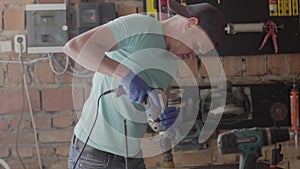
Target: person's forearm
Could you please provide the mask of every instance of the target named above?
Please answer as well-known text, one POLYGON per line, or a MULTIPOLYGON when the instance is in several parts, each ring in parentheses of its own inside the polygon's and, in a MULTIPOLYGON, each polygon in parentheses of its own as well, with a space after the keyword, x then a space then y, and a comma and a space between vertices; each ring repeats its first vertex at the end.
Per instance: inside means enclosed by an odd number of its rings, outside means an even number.
POLYGON ((76 37, 71 40, 66 44, 63 51, 79 64, 85 68, 91 71, 96 71, 115 78, 120 79, 124 76, 129 72, 129 68, 110 58, 105 55, 105 51, 116 50, 116 43, 112 40, 106 40, 103 43, 103 36, 100 36, 102 31, 106 35, 110 34, 110 30, 103 28, 94 29, 76 37))
MULTIPOLYGON (((129 68, 122 64, 106 56, 104 52, 97 47, 95 46, 86 46, 85 44, 85 46, 81 51, 78 58, 77 57, 77 62, 81 64, 84 67, 92 71, 96 71, 103 74, 114 77, 115 78, 120 79, 124 76, 129 72, 129 68)), ((87 44, 90 45, 92 44, 87 44)))
POLYGON ((123 77, 131 70, 126 66, 114 60, 109 58, 110 57, 104 57, 99 66, 98 67, 97 71, 104 74, 108 75, 120 80, 123 77))

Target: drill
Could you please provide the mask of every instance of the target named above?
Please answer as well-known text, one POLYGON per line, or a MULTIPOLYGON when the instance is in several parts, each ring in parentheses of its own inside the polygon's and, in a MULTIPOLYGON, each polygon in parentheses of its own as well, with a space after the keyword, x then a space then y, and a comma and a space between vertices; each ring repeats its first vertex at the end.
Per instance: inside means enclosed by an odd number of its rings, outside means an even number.
POLYGON ((255 169, 255 165, 257 158, 262 157, 261 151, 261 147, 269 145, 274 144, 278 142, 282 142, 290 140, 292 136, 289 130, 284 128, 258 128, 254 128, 246 129, 239 129, 241 130, 236 129, 223 133, 219 135, 217 140, 219 152, 222 154, 227 154, 240 153, 240 158, 239 169, 255 169))
MULTIPOLYGON (((160 142, 163 154, 164 160, 163 166, 166 168, 173 168, 174 166, 172 151, 172 138, 174 138, 175 132, 173 129, 166 130, 160 125, 159 116, 166 107, 167 105, 167 98, 163 90, 159 88, 151 88, 152 92, 157 93, 155 94, 159 97, 160 105, 161 106, 155 106, 155 105, 153 101, 150 97, 146 96, 144 103, 145 109, 146 110, 147 122, 153 131, 159 133, 161 139, 160 142)), ((114 89, 117 97, 119 97, 123 95, 126 95, 126 91, 124 89, 121 85, 114 89)), ((126 140, 127 142, 127 137, 126 140)))

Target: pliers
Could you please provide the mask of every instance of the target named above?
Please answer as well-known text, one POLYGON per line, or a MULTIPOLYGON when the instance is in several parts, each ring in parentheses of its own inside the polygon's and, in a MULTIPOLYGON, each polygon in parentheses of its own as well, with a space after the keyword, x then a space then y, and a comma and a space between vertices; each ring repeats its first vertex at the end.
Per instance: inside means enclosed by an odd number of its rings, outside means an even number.
POLYGON ((277 40, 276 42, 277 34, 276 36, 277 29, 276 25, 272 20, 268 20, 265 24, 265 29, 267 33, 266 34, 262 43, 259 48, 260 51, 263 48, 267 41, 270 37, 271 35, 272 37, 273 45, 275 53, 279 52, 278 51, 278 49, 277 40))

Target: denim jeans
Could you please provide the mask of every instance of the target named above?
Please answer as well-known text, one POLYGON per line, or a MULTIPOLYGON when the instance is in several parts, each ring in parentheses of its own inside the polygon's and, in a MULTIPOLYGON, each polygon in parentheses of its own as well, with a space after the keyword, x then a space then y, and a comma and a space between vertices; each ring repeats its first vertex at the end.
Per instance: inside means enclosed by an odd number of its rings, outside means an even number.
MULTIPOLYGON (((106 152, 98 150, 92 148, 87 145, 78 162, 75 169, 124 169, 126 168, 125 163, 125 158, 121 156, 116 155, 106 152)), ((82 145, 83 143, 79 141, 76 137, 73 136, 70 147, 70 153, 68 161, 68 169, 72 169, 82 149, 82 145), (82 144, 77 144, 80 142, 82 144)), ((145 169, 145 166, 143 158, 128 158, 128 168, 131 169, 145 169)))

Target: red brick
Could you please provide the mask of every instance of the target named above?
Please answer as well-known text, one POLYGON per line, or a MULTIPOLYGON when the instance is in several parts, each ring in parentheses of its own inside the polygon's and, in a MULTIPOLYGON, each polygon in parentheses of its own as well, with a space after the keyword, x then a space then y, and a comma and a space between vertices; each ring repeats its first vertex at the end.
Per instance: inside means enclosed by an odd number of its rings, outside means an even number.
POLYGON ((69 113, 60 113, 53 116, 53 127, 60 128, 65 128, 73 126, 74 123, 76 118, 77 118, 75 113, 73 112, 69 113))
MULTIPOLYGON (((42 4, 60 3, 64 3, 64 0, 40 0, 38 1, 42 4)), ((69 0, 69 3, 79 3, 82 1, 80 0, 69 0)))
POLYGON ((3 86, 5 84, 4 73, 4 67, 1 63, 0 66, 0 86, 3 86))
POLYGON ((82 89, 78 88, 80 89, 78 91, 75 87, 72 91, 72 88, 50 88, 46 89, 43 89, 42 94, 42 100, 43 110, 48 111, 53 111, 70 110, 74 110, 74 107, 82 107, 83 103, 83 93, 82 89))
MULTIPOLYGON (((24 147, 19 147, 18 150, 20 156, 23 157, 33 157, 33 151, 35 151, 35 148, 33 147, 28 146, 24 147)), ((15 147, 13 150, 12 148, 12 156, 17 157, 16 151, 15 147)))
POLYGON ((61 169, 68 168, 68 166, 67 159, 63 160, 57 161, 54 163, 53 162, 49 168, 50 169, 61 169))
POLYGON ((82 1, 80 0, 69 0, 69 3, 80 3, 82 1))
MULTIPOLYGON (((3 145, 9 146, 7 145, 15 145, 16 141, 16 133, 10 133, 8 134, 1 134, 0 137, 0 143, 1 147, 3 145)), ((20 146, 22 144, 34 144, 34 142, 35 142, 33 133, 29 132, 31 133, 25 132, 20 132, 19 137, 19 142, 20 146)))
POLYGON ((11 133, 7 134, 1 134, 0 137, 0 144, 1 146, 6 145, 6 146, 10 144, 13 145, 11 144, 16 144, 14 143, 16 139, 16 135, 11 133))
POLYGON ((123 4, 119 4, 117 7, 118 11, 118 15, 121 16, 122 16, 130 14, 137 13, 137 12, 139 13, 143 12, 143 7, 139 5, 133 5, 129 3, 128 4, 122 3, 123 4))
POLYGON ((194 59, 187 59, 183 60, 179 66, 178 73, 179 77, 183 78, 186 77, 198 77, 198 72, 199 74, 198 67, 198 62, 196 58, 194 59))
MULTIPOLYGON (((22 65, 18 64, 8 64, 8 80, 10 85, 17 84, 22 84, 23 70, 22 65)), ((26 83, 29 84, 31 83, 30 78, 27 71, 26 70, 25 68, 25 73, 26 83)))
POLYGON ((73 78, 74 78, 72 75, 65 73, 61 75, 62 81, 64 84, 68 84, 73 82, 73 78))
POLYGON ((35 120, 36 128, 41 129, 50 129, 51 127, 51 117, 49 116, 41 116, 39 117, 35 117, 35 120))
POLYGON ((247 56, 246 59, 246 68, 247 66, 246 71, 247 75, 265 75, 266 73, 266 56, 262 55, 256 55, 254 56, 247 56))
POLYGON ((5 8, 4 11, 4 17, 3 15, 4 21, 4 30, 24 30, 25 28, 25 15, 24 8, 5 8))
POLYGON ((60 156, 68 156, 69 154, 70 149, 69 148, 69 143, 66 147, 66 145, 62 146, 57 146, 56 149, 56 154, 60 156))
POLYGON ((212 163, 212 152, 210 151, 198 151, 196 152, 179 152, 173 153, 173 156, 175 164, 181 166, 185 166, 192 165, 196 166, 206 164, 212 163), (194 158, 194 157, 198 157, 199 158, 194 158))
POLYGON ((224 57, 224 68, 226 76, 231 77, 236 76, 240 76, 242 75, 245 68, 244 62, 244 58, 240 56, 228 56, 224 57))
POLYGON ((0 120, 0 131, 7 131, 8 129, 8 121, 6 120, 0 120))
MULTIPOLYGON (((57 148, 51 147, 39 147, 39 152, 41 156, 47 156, 45 155, 50 156, 55 154, 55 149, 57 148)), ((35 156, 36 155, 36 151, 34 151, 35 156)))
POLYGON ((63 130, 54 129, 56 130, 46 131, 39 133, 39 142, 46 143, 53 143, 64 142, 69 143, 73 134, 73 129, 68 129, 70 130, 62 129, 63 130))
POLYGON ((39 3, 44 4, 42 3, 47 3, 45 4, 50 3, 64 3, 64 0, 39 0, 39 3))
POLYGON ((287 72, 287 68, 286 55, 269 55, 268 58, 268 62, 267 66, 268 68, 268 72, 273 75, 279 75, 286 74, 287 72))
MULTIPOLYGON (((29 158, 29 159, 27 158, 25 159, 23 159, 24 164, 27 169, 36 169, 40 168, 39 165, 38 160, 29 158)), ((16 160, 12 160, 8 161, 8 165, 9 165, 11 169, 22 169, 23 167, 19 160, 17 158, 16 160)))
POLYGON ((9 4, 16 3, 11 0, 0 0, 0 4, 2 5, 7 4, 9 4))
MULTIPOLYGON (((18 91, 0 91, 0 100, 1 98, 0 107, 0 114, 17 113, 22 112, 23 104, 23 100, 22 93, 24 93, 20 90, 16 90, 18 91)), ((39 90, 35 89, 30 89, 28 90, 32 108, 33 111, 40 111, 40 99, 39 90)), ((24 98, 26 98, 25 103, 25 112, 28 112, 29 110, 28 102, 27 101, 27 97, 24 98)), ((25 95, 26 97, 26 93, 25 91, 25 95)))
POLYGON ((3 147, 1 148, 0 149, 0 158, 4 158, 9 156, 9 148, 3 147))
POLYGON ((34 75, 35 79, 33 80, 37 83, 46 84, 52 83, 50 84, 54 83, 55 78, 54 77, 54 73, 52 73, 51 69, 48 62, 39 62, 35 64, 34 75))
POLYGON ((202 57, 201 60, 201 76, 206 77, 210 77, 208 76, 215 77, 220 77, 221 73, 222 70, 223 72, 223 65, 219 57, 202 57))
POLYGON ((10 5, 11 4, 24 4, 22 5, 27 4, 31 4, 35 2, 35 0, 20 0, 22 1, 18 0, 0 0, 0 3, 1 5, 6 4, 10 5))
POLYGON ((300 72, 300 54, 289 54, 288 56, 289 72, 291 74, 299 74, 300 72))
POLYGON ((163 166, 163 163, 164 159, 163 155, 158 155, 156 156, 151 157, 147 157, 143 160, 145 161, 146 168, 158 168, 163 166))
POLYGON ((34 4, 35 2, 35 0, 21 0, 21 3, 24 4, 34 4))
POLYGON ((285 146, 282 151, 286 159, 287 158, 299 158, 300 156, 300 151, 296 149, 295 148, 294 144, 293 146, 285 146))
POLYGON ((291 169, 298 169, 300 165, 300 159, 294 159, 290 161, 290 166, 289 164, 290 168, 291 169))
MULTIPOLYGON (((23 118, 21 123, 20 125, 20 129, 28 129, 32 128, 31 121, 32 120, 26 119, 23 118)), ((18 127, 20 118, 18 117, 13 119, 12 118, 11 124, 11 128, 12 130, 16 130, 18 127)), ((29 114, 26 114, 22 116, 27 116, 28 119, 29 117, 28 118, 29 114)))

